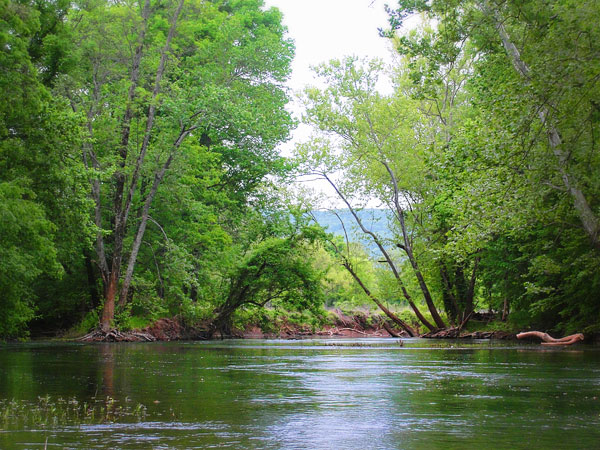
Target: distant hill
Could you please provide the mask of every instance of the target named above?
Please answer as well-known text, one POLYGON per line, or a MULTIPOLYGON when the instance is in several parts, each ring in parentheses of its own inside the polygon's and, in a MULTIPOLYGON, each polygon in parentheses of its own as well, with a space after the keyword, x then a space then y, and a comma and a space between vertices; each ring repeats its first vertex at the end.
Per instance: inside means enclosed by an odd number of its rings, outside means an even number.
MULTIPOLYGON (((362 209, 358 214, 365 227, 384 239, 392 238, 390 215, 389 211, 380 209, 362 209)), ((343 221, 351 241, 356 242, 361 242, 367 247, 372 250, 376 248, 372 241, 368 236, 366 237, 358 227, 352 215, 348 209, 339 209, 335 211, 343 221)), ((328 231, 337 235, 344 236, 344 231, 339 219, 332 211, 312 211, 318 223, 328 231)))

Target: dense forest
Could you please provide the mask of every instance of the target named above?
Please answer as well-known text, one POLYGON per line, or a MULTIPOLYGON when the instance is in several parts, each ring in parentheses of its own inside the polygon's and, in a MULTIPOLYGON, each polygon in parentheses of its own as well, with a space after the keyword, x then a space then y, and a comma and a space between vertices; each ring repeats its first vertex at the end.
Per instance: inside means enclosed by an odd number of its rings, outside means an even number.
POLYGON ((321 325, 327 321, 326 308, 372 307, 410 335, 465 325, 477 313, 488 310, 497 321, 490 326, 510 330, 533 328, 561 332, 600 332, 600 80, 600 6, 596 0, 402 0, 388 7, 389 24, 380 30, 381 38, 391 40, 398 58, 394 68, 377 61, 345 57, 314 68, 322 84, 304 89, 304 122, 314 129, 311 138, 297 145, 293 157, 283 157, 278 150, 297 123, 286 108, 292 97, 286 85, 295 48, 276 8, 267 9, 261 0, 34 0, 0 0, 0 84, 4 100, 0 106, 0 340, 69 331, 72 335, 144 328, 160 318, 173 318, 210 336, 229 334, 246 323, 267 323, 279 314, 321 325), (309 176, 323 179, 336 195, 336 207, 303 189, 294 189, 294 179, 309 176), (393 93, 377 92, 381 77, 392 79, 393 93), (405 29, 406 18, 418 16, 418 26, 405 29), (380 206, 376 213, 367 207, 375 202, 380 206))

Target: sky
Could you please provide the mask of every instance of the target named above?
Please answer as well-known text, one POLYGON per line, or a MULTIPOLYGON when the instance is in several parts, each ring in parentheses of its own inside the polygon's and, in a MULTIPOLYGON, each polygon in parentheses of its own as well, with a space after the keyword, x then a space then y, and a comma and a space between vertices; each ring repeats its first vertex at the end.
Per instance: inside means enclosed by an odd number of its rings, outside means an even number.
MULTIPOLYGON (((390 43, 379 35, 378 28, 387 28, 387 15, 384 9, 384 3, 394 4, 389 0, 265 0, 266 7, 277 7, 283 14, 283 23, 288 29, 288 35, 295 41, 296 55, 292 65, 292 75, 287 84, 295 93, 299 93, 306 85, 319 85, 310 68, 324 62, 349 56, 356 56, 360 58, 379 58, 391 64, 394 58, 390 43)), ((292 139, 281 147, 281 153, 287 156, 292 155, 295 144, 307 140, 311 130, 306 126, 301 125, 292 133, 292 139)), ((320 192, 331 195, 330 191, 324 182, 311 183, 311 187, 320 192)), ((289 107, 296 118, 300 120, 301 110, 299 102, 295 100, 289 107)))
POLYGON ((378 28, 387 28, 387 19, 383 0, 264 0, 267 7, 276 6, 284 15, 283 22, 288 28, 290 37, 295 41, 296 55, 292 67, 293 71, 289 86, 298 91, 306 85, 314 82, 310 67, 329 60, 351 55, 362 57, 380 58, 388 62, 392 62, 392 54, 388 41, 379 36, 378 28))

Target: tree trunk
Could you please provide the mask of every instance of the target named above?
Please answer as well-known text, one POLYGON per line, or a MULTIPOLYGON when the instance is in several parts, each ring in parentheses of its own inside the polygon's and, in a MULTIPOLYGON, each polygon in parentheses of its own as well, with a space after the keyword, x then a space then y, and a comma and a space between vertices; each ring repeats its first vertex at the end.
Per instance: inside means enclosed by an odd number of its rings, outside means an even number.
POLYGON ((100 327, 103 332, 109 332, 113 325, 114 314, 115 310, 115 300, 117 292, 118 286, 118 274, 113 271, 110 275, 105 291, 105 297, 103 309, 101 318, 100 323, 100 327))
POLYGON ((209 328, 208 333, 208 339, 212 339, 218 331, 222 339, 226 336, 232 336, 232 323, 231 316, 234 310, 225 309, 221 309, 217 314, 217 316, 212 322, 209 328))
POLYGON ((380 161, 387 171, 392 183, 393 193, 393 200, 396 211, 396 216, 400 224, 403 240, 403 249, 408 257, 414 273, 417 279, 422 293, 428 308, 437 327, 440 328, 447 328, 435 306, 432 297, 413 252, 412 245, 409 238, 405 220, 404 209, 401 207, 399 199, 399 190, 397 180, 394 172, 388 163, 385 159, 381 159, 380 161))
MULTIPOLYGON (((123 197, 125 189, 125 176, 123 172, 118 170, 115 174, 116 186, 113 204, 114 225, 112 235, 114 240, 112 261, 109 273, 105 277, 105 301, 100 326, 103 331, 109 330, 113 319, 123 256, 123 244, 127 228, 127 222, 132 200, 134 195, 153 127, 156 108, 155 101, 160 91, 160 85, 164 72, 168 50, 176 28, 177 21, 185 0, 180 0, 174 13, 168 35, 164 46, 161 52, 161 58, 156 74, 153 92, 147 119, 146 129, 140 153, 137 159, 129 189, 124 204, 123 197)), ((144 203, 140 225, 137 230, 129 258, 126 273, 119 294, 119 305, 124 305, 127 299, 135 265, 148 220, 150 206, 167 169, 168 169, 175 153, 190 130, 182 129, 170 155, 159 172, 155 175, 154 184, 144 203)), ((135 51, 125 112, 121 122, 121 137, 119 151, 120 160, 119 164, 122 170, 127 162, 131 120, 133 116, 132 104, 135 98, 135 94, 139 81, 140 66, 144 41, 150 10, 150 1, 146 0, 142 14, 144 26, 140 34, 140 43, 135 51)), ((99 197, 97 184, 93 184, 93 191, 97 206, 99 206, 99 197)), ((104 247, 99 245, 99 256, 104 247)))
POLYGON ((156 175, 150 192, 144 203, 140 224, 136 233, 129 259, 125 276, 119 297, 119 304, 124 305, 126 301, 128 292, 131 282, 138 254, 147 225, 150 207, 167 170, 170 166, 176 153, 184 139, 189 134, 189 130, 182 129, 177 141, 174 143, 172 151, 160 170, 156 175))
POLYGON ((371 292, 362 281, 362 279, 356 273, 348 262, 344 262, 344 266, 357 282, 366 294, 393 322, 397 324, 403 329, 412 337, 417 335, 415 331, 407 323, 403 321, 394 314, 381 303, 371 292))
MULTIPOLYGON (((437 327, 442 329, 446 328, 446 325, 442 319, 434 303, 430 292, 422 274, 419 268, 418 263, 413 253, 411 244, 408 238, 404 217, 404 212, 400 209, 398 211, 404 242, 404 246, 403 248, 408 257, 420 287, 422 293, 428 308, 437 327)), ((397 208, 399 208, 399 204, 397 204, 397 208)))
MULTIPOLYGON (((382 326, 391 336, 397 338, 402 337, 397 333, 384 321, 382 326)), ((412 335, 411 336, 412 338, 412 335)))
MULTIPOLYGON (((113 203, 114 226, 112 235, 114 240, 113 245, 113 254, 110 268, 104 266, 104 247, 101 232, 101 215, 99 189, 99 180, 94 180, 92 184, 92 190, 96 205, 96 224, 99 228, 97 240, 97 248, 105 289, 105 300, 100 323, 101 330, 106 331, 110 330, 114 317, 115 303, 120 275, 123 249, 123 242, 126 230, 126 219, 122 214, 122 200, 125 182, 125 176, 123 169, 115 172, 116 185, 113 203)), ((131 69, 130 84, 127 96, 125 112, 121 121, 121 136, 118 154, 120 158, 119 165, 121 169, 126 165, 131 124, 133 113, 132 107, 139 83, 140 67, 150 11, 150 1, 146 0, 142 12, 143 26, 140 32, 139 41, 135 51, 131 69)), ((87 124, 91 127, 91 123, 87 124)))
MULTIPOLYGON (((557 168, 566 189, 572 199, 575 210, 592 244, 596 249, 600 249, 600 221, 590 206, 583 192, 579 187, 576 181, 568 171, 568 161, 571 153, 562 148, 562 139, 558 130, 549 120, 550 110, 545 100, 538 111, 538 117, 547 130, 549 145, 557 161, 557 168)), ((520 53, 507 32, 497 10, 490 7, 488 1, 484 1, 484 7, 490 14, 494 21, 504 47, 516 71, 530 84, 531 80, 531 72, 529 67, 522 59, 520 53)))
POLYGON ((440 274, 442 282, 442 293, 443 301, 446 312, 451 324, 455 325, 456 321, 459 316, 459 309, 457 300, 453 292, 453 285, 449 277, 448 271, 443 261, 439 260, 440 270, 440 274))
POLYGON ((436 329, 423 315, 412 299, 401 280, 399 272, 389 254, 377 236, 365 227, 355 210, 351 205, 344 195, 338 188, 334 182, 325 174, 320 174, 333 188, 342 201, 346 204, 355 221, 362 231, 373 239, 391 270, 405 298, 417 317, 425 327, 432 331, 436 329))

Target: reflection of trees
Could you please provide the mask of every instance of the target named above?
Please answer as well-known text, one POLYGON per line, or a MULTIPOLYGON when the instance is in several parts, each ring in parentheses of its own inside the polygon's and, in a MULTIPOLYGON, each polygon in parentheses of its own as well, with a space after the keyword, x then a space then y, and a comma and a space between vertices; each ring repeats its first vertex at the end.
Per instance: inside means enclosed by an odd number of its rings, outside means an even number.
POLYGON ((26 399, 35 398, 36 393, 32 392, 30 386, 34 385, 32 374, 33 359, 31 351, 9 351, 0 348, 0 399, 18 399, 22 398, 26 399))
POLYGON ((102 393, 106 396, 113 398, 115 397, 114 381, 115 361, 115 344, 100 344, 100 350, 102 365, 102 393))
MULTIPOLYGON (((448 348, 453 342, 433 343, 445 348, 400 348, 332 349, 321 346, 297 347, 244 344, 105 344, 80 346, 24 347, 18 351, 0 351, 0 398, 31 399, 48 394, 85 401, 96 395, 99 399, 110 395, 120 406, 128 396, 133 404, 144 403, 152 420, 215 424, 233 432, 274 443, 273 448, 330 448, 332 436, 344 436, 345 447, 358 448, 363 442, 377 442, 376 448, 456 448, 446 444, 457 438, 465 441, 463 448, 487 448, 497 440, 495 448, 519 448, 521 433, 529 439, 542 429, 547 430, 539 443, 547 448, 550 437, 560 433, 594 435, 590 428, 599 424, 597 390, 600 351, 573 352, 486 348, 448 348)), ((220 444, 225 438, 212 429, 207 429, 206 438, 220 444)))
POLYGON ((420 417, 425 427, 433 430, 460 434, 466 439, 478 439, 481 433, 515 443, 515 432, 532 433, 542 427, 558 431, 570 422, 575 423, 587 414, 594 419, 593 386, 577 378, 582 376, 581 364, 584 360, 581 355, 567 355, 556 352, 524 351, 500 349, 458 349, 422 352, 416 365, 403 374, 403 383, 409 387, 394 394, 394 400, 415 417, 420 417), (573 359, 575 370, 565 365, 565 359, 573 359))
POLYGON ((85 401, 97 394, 102 392, 100 388, 103 381, 103 358, 100 351, 100 346, 84 346, 68 344, 64 345, 56 344, 30 344, 12 348, 6 348, 0 349, 0 398, 22 400, 32 400, 48 395, 55 397, 76 398, 85 401))

